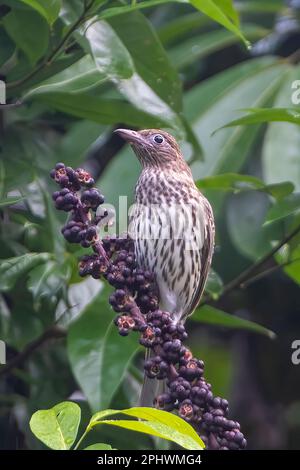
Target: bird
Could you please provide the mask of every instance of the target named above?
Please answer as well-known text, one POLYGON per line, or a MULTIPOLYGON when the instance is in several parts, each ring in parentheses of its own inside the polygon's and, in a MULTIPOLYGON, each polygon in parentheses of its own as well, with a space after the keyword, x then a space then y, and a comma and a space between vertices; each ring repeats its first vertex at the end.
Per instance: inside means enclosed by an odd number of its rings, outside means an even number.
MULTIPOLYGON (((175 138, 167 132, 159 129, 132 130, 128 129, 117 129, 115 132, 131 145, 141 165, 141 172, 135 187, 135 202, 130 212, 129 233, 134 240, 136 267, 153 272, 159 293, 159 308, 170 313, 175 324, 183 323, 194 311, 199 303, 205 287, 212 259, 214 248, 215 228, 213 212, 209 202, 196 186, 190 169, 175 138)), ((141 398, 141 406, 152 406, 154 395, 164 391, 164 384, 145 377, 141 398)))

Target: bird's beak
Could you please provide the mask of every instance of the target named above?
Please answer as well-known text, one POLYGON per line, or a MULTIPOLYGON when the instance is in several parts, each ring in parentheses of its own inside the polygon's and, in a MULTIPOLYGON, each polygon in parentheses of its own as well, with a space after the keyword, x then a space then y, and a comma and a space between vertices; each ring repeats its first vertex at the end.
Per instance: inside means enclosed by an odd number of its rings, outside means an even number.
POLYGON ((136 131, 128 129, 117 129, 113 132, 116 133, 129 143, 129 144, 133 144, 133 145, 142 141, 143 139, 141 135, 136 131))

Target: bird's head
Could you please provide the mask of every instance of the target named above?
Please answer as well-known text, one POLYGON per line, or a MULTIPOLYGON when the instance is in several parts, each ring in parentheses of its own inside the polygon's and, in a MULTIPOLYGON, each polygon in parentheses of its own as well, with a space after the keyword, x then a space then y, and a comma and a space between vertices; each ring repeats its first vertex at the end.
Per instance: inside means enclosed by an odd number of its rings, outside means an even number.
POLYGON ((148 167, 171 168, 177 165, 185 164, 179 147, 174 137, 164 131, 156 129, 150 129, 137 131, 126 129, 118 129, 114 131, 130 144, 135 152, 143 167, 148 167))

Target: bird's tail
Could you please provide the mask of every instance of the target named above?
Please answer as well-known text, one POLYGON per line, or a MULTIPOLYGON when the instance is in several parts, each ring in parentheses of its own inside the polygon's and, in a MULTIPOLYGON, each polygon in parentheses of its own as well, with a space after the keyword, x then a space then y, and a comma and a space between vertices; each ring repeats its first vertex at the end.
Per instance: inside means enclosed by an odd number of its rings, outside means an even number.
MULTIPOLYGON (((156 379, 147 377, 144 372, 144 377, 143 382, 140 399, 140 406, 147 407, 153 407, 155 397, 165 392, 167 387, 165 379, 161 380, 156 379)), ((146 350, 145 359, 146 360, 154 356, 154 352, 150 350, 146 350)))

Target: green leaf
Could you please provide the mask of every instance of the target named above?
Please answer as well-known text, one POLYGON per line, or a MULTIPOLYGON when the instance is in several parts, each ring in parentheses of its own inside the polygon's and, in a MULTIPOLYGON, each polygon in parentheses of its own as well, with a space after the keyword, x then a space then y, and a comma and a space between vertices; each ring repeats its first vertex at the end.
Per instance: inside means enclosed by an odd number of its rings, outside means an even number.
MULTIPOLYGON (((65 242, 61 234, 61 226, 59 221, 57 212, 54 206, 53 201, 48 191, 39 182, 39 189, 42 196, 45 209, 45 216, 44 229, 49 236, 48 241, 49 245, 47 245, 48 251, 53 252, 58 262, 64 261, 65 251, 65 242)), ((61 270, 64 272, 64 269, 61 270)))
POLYGON ((291 252, 289 256, 288 264, 284 267, 284 272, 295 282, 299 285, 300 285, 300 245, 297 245, 291 252))
POLYGON ((44 17, 50 25, 52 25, 58 17, 61 6, 61 0, 47 0, 45 3, 45 0, 20 0, 24 3, 32 7, 44 17))
POLYGON ((264 13, 278 13, 282 10, 283 4, 283 0, 268 0, 264 1, 260 0, 244 0, 242 1, 236 1, 235 6, 238 11, 242 13, 253 13, 257 14, 264 13))
POLYGON ((81 417, 81 411, 79 406, 75 403, 66 401, 58 404, 52 408, 47 410, 39 410, 33 414, 29 423, 31 430, 35 436, 50 448, 56 450, 69 450, 76 438, 81 417))
POLYGON ((215 3, 219 5, 222 9, 225 14, 231 19, 236 26, 239 26, 240 22, 238 12, 235 8, 235 7, 232 0, 215 0, 215 3))
POLYGON ((227 225, 229 234, 232 242, 237 250, 246 257, 254 261, 259 259, 272 249, 274 243, 281 239, 282 235, 282 229, 280 224, 276 224, 264 226, 265 219, 267 211, 271 203, 265 194, 255 191, 244 192, 230 198, 230 202, 227 206, 227 225))
MULTIPOLYGON (((138 74, 162 100, 178 113, 182 108, 182 84, 177 72, 170 62, 169 58, 158 37, 151 23, 140 13, 136 12, 122 17, 114 17, 108 21, 130 54, 134 63, 135 70, 138 74)), ((141 96, 147 106, 147 97, 141 96)))
POLYGON ((80 118, 90 120, 102 124, 114 124, 120 122, 137 127, 162 127, 168 124, 163 121, 163 117, 160 118, 152 116, 143 111, 136 109, 130 104, 118 99, 104 99, 96 97, 83 93, 77 93, 76 98, 70 93, 51 92, 36 96, 34 99, 47 104, 55 109, 80 118))
POLYGON ((186 449, 193 450, 200 450, 204 448, 204 444, 192 426, 181 418, 171 413, 153 408, 145 407, 137 407, 124 410, 106 410, 97 413, 92 417, 87 429, 87 431, 100 424, 107 424, 148 434, 172 441, 186 449), (139 418, 139 421, 127 420, 106 420, 107 416, 116 414, 124 414, 128 416, 139 418))
MULTIPOLYGON (((229 31, 221 29, 193 36, 191 38, 187 39, 174 47, 168 52, 171 61, 178 70, 192 64, 208 55, 220 50, 222 50, 238 41, 237 37, 229 31)), ((253 25, 244 25, 243 29, 245 33, 249 37, 256 39, 263 37, 266 34, 266 30, 253 25)))
POLYGON ((237 16, 231 1, 225 0, 189 0, 193 6, 201 11, 209 17, 223 26, 238 36, 243 41, 247 48, 250 48, 250 43, 245 37, 242 32, 239 28, 237 23, 237 16))
POLYGON ((249 114, 236 119, 217 129, 216 132, 221 129, 229 127, 233 127, 241 125, 259 124, 267 122, 287 122, 295 124, 300 125, 300 113, 298 109, 292 108, 253 108, 245 110, 250 112, 249 114))
MULTIPOLYGON (((101 126, 98 124, 91 121, 81 120, 70 124, 68 131, 61 140, 57 152, 57 161, 64 161, 68 165, 76 166, 76 167, 80 166, 98 139, 105 135, 105 131, 108 130, 106 126, 101 126)), ((106 195, 107 200, 110 200, 106 195)))
POLYGON ((35 304, 39 305, 40 300, 43 298, 53 299, 53 298, 60 290, 65 284, 70 275, 70 266, 67 262, 61 265, 54 261, 48 261, 48 262, 38 266, 32 269, 29 273, 29 278, 27 284, 28 289, 32 293, 35 304))
POLYGON ((195 179, 219 173, 237 172, 244 164, 254 141, 259 131, 258 126, 227 129, 211 137, 213 131, 224 122, 224 116, 235 118, 238 113, 233 110, 242 106, 247 107, 268 102, 274 95, 289 69, 286 65, 278 64, 269 58, 261 58, 242 63, 197 85, 185 94, 185 116, 191 123, 195 134, 201 137, 201 142, 204 153, 204 161, 193 163, 192 168, 195 179))
POLYGON ((24 200, 24 197, 9 197, 7 198, 1 198, 0 201, 0 208, 5 207, 11 206, 15 204, 24 200))
POLYGON ((224 173, 224 174, 207 177, 196 182, 197 187, 200 189, 211 189, 221 191, 231 191, 237 193, 242 191, 257 190, 265 192, 277 199, 280 199, 288 195, 293 192, 294 188, 293 184, 289 182, 285 182, 272 185, 267 185, 262 181, 260 179, 250 175, 243 175, 232 173, 224 173))
POLYGON ((84 41, 83 46, 87 51, 92 53, 96 65, 101 75, 112 81, 122 95, 131 103, 134 108, 142 113, 149 115, 147 122, 129 122, 128 117, 123 118, 116 113, 115 122, 122 122, 139 127, 158 127, 171 128, 179 139, 187 139, 192 145, 197 155, 201 155, 200 145, 193 134, 179 114, 182 106, 181 99, 181 82, 175 70, 170 63, 167 55, 159 40, 155 31, 149 21, 139 12, 133 10, 130 14, 111 17, 108 21, 92 19, 86 24, 84 41), (150 115, 153 118, 150 125, 150 115), (88 47, 85 41, 88 40, 88 47))
POLYGON ((117 450, 113 448, 109 445, 109 444, 97 443, 89 446, 82 450, 117 450))
POLYGON ((18 79, 14 85, 11 83, 15 81, 15 77, 8 76, 8 82, 10 86, 7 90, 8 97, 14 97, 18 93, 29 90, 37 85, 71 66, 73 64, 77 62, 83 55, 83 50, 78 50, 73 53, 66 54, 47 65, 47 67, 41 68, 39 72, 38 72, 25 82, 23 83, 18 83, 18 79))
MULTIPOLYGON (((300 117, 299 108, 290 109, 293 91, 291 87, 294 81, 299 78, 300 70, 300 66, 293 67, 283 83, 274 103, 275 113, 279 112, 278 119, 281 122, 273 122, 269 123, 265 137, 262 152, 262 162, 264 179, 269 185, 283 181, 290 181, 294 184, 296 191, 300 191, 299 153, 300 139, 300 117), (292 126, 290 123, 298 124, 292 126)), ((272 109, 266 112, 274 114, 272 109)))
POLYGON ((2 21, 7 33, 15 42, 18 48, 20 48, 26 55, 32 64, 35 64, 46 52, 48 45, 48 41, 49 31, 47 23, 38 13, 30 9, 26 10, 19 8, 13 8, 9 14, 5 15, 2 21))
POLYGON ((125 96, 129 102, 139 110, 144 111, 165 122, 171 127, 182 133, 182 128, 179 117, 173 109, 176 105, 174 95, 174 90, 177 99, 180 88, 180 83, 174 70, 170 76, 171 68, 168 64, 168 59, 164 51, 147 20, 140 13, 136 12, 122 18, 122 23, 118 18, 112 19, 110 24, 105 21, 92 21, 87 27, 86 34, 97 67, 101 74, 105 74, 117 87, 121 94, 125 96))
POLYGON ((111 79, 124 79, 131 78, 135 71, 133 61, 128 51, 111 26, 106 21, 96 21, 93 19, 86 26, 86 32, 85 34, 89 42, 96 66, 101 74, 106 76, 111 79))
POLYGON ((60 92, 66 92, 71 93, 84 92, 92 89, 107 81, 107 77, 99 72, 90 56, 86 56, 65 69, 61 72, 53 76, 49 79, 43 82, 36 87, 32 88, 29 92, 25 94, 23 98, 24 100, 43 93, 60 92))
POLYGON ((46 262, 53 256, 49 253, 29 253, 24 255, 7 259, 1 261, 0 266, 0 290, 5 291, 9 290, 15 285, 16 281, 28 271, 32 269, 38 265, 46 262))
POLYGON ((200 28, 206 24, 209 20, 207 16, 204 15, 199 12, 194 12, 182 16, 176 17, 172 20, 171 19, 165 24, 164 24, 159 28, 158 33, 160 39, 165 46, 175 41, 177 42, 181 37, 191 33, 191 32, 200 28))
MULTIPOLYGON (((118 207, 120 195, 127 197, 127 202, 129 206, 134 202, 133 188, 140 174, 140 166, 139 162, 129 146, 125 146, 118 152, 105 169, 97 185, 105 196, 107 201, 115 207, 118 207), (115 181, 113 186, 110 181, 115 181), (118 191, 114 190, 117 186, 118 191)), ((127 209, 123 213, 127 214, 127 209)), ((120 214, 122 217, 123 210, 120 214)), ((126 222, 127 224, 127 216, 126 214, 126 222)))
POLYGON ((113 322, 113 314, 109 306, 108 299, 109 291, 105 288, 98 295, 93 302, 88 305, 79 318, 74 321, 69 328, 68 339, 68 354, 72 369, 75 376, 92 409, 95 410, 105 407, 109 405, 126 372, 127 368, 137 351, 138 345, 137 339, 134 334, 129 335, 125 340, 119 334, 113 322))
POLYGON ((132 12, 136 10, 147 8, 167 3, 174 3, 174 1, 180 3, 187 3, 187 0, 148 0, 144 1, 140 1, 130 5, 126 5, 118 7, 108 8, 99 14, 99 18, 106 19, 132 12))
POLYGON ((265 224, 268 224, 277 220, 279 220, 289 216, 290 215, 300 211, 300 193, 294 193, 285 198, 281 200, 276 202, 269 210, 266 215, 265 224))
POLYGON ((276 334, 270 330, 256 323, 227 313, 223 311, 208 305, 205 305, 196 309, 191 319, 201 323, 214 325, 222 327, 247 330, 267 336, 271 339, 276 339, 276 334))

